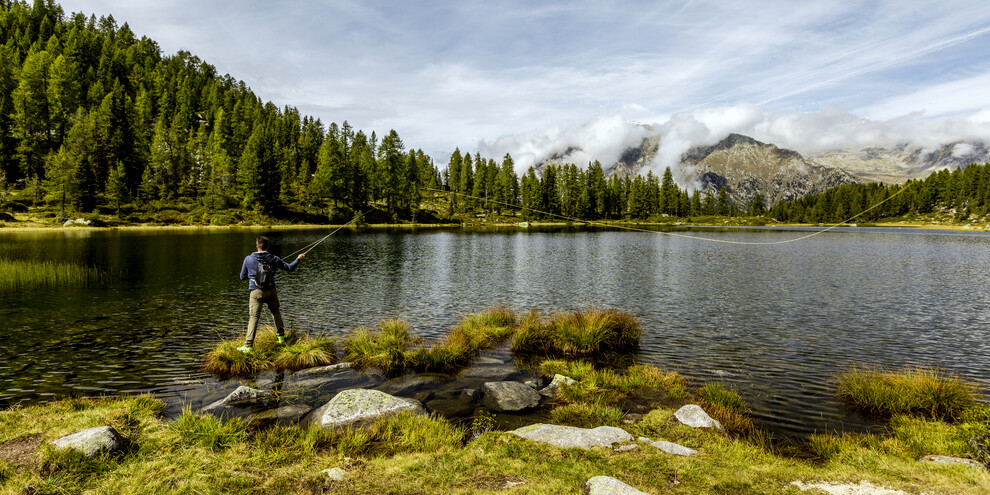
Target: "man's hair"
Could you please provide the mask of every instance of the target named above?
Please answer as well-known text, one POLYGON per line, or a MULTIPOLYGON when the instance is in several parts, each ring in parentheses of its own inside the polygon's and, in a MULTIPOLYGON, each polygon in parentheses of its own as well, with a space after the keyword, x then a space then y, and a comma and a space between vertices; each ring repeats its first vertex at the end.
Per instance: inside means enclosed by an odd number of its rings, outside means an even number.
POLYGON ((256 240, 256 246, 261 249, 267 251, 270 245, 270 242, 268 238, 264 236, 259 236, 256 240))

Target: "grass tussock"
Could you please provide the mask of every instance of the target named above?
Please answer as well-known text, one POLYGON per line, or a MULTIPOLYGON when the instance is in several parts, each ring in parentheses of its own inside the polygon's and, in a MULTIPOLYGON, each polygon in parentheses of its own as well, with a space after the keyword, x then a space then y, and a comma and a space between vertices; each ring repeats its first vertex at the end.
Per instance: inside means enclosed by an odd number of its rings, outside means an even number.
POLYGON ((297 370, 317 366, 332 364, 337 360, 335 343, 327 337, 306 335, 290 331, 286 332, 284 344, 277 341, 277 331, 273 326, 259 327, 251 353, 246 354, 237 350, 244 342, 238 339, 222 341, 204 357, 203 370, 221 379, 253 376, 263 371, 272 369, 297 370))
POLYGON ((838 396, 855 408, 868 414, 884 417, 889 417, 899 414, 909 414, 923 417, 953 420, 959 418, 963 411, 975 404, 975 387, 964 382, 957 377, 934 368, 921 367, 897 371, 873 369, 854 368, 838 377, 838 396))
POLYGON ((558 407, 551 411, 550 416, 552 423, 585 428, 592 428, 603 425, 612 426, 618 426, 624 415, 623 411, 617 407, 602 405, 577 403, 568 404, 558 407))
POLYGON ((273 360, 273 368, 294 371, 309 368, 334 364, 337 359, 335 342, 331 339, 321 336, 304 336, 293 343, 287 345, 277 353, 273 360))
POLYGON ((697 396, 703 401, 703 407, 707 413, 720 422, 727 431, 733 433, 747 435, 754 431, 756 425, 748 415, 748 407, 746 403, 738 393, 724 388, 720 383, 710 383, 705 385, 697 391, 697 396))
POLYGON ((246 425, 238 418, 223 420, 214 416, 197 414, 187 408, 183 410, 183 414, 168 426, 185 442, 213 451, 220 451, 231 447, 239 442, 245 437, 246 425))
POLYGON ((495 347, 511 336, 515 330, 515 315, 507 308, 499 306, 468 316, 442 340, 431 345, 423 345, 421 339, 411 334, 408 324, 401 320, 382 320, 376 333, 363 328, 354 332, 345 342, 346 359, 359 366, 378 368, 386 372, 397 372, 403 370, 450 372, 465 365, 481 351, 495 347))
POLYGON ((637 320, 630 314, 614 310, 591 309, 591 310, 563 313, 554 313, 548 318, 542 318, 534 312, 524 319, 512 342, 512 351, 522 354, 554 355, 563 356, 592 356, 601 353, 617 353, 630 351, 638 347, 642 330, 637 320))
POLYGON ((59 263, 48 261, 32 261, 6 260, 0 259, 0 290, 7 289, 52 288, 83 286, 92 283, 98 283, 108 278, 107 273, 97 268, 68 263, 59 263))
POLYGON ((561 398, 570 403, 607 404, 617 405, 630 397, 642 397, 647 396, 653 399, 676 402, 685 400, 689 397, 686 378, 673 371, 665 371, 652 365, 633 365, 624 370, 598 369, 590 362, 583 360, 547 359, 538 366, 539 373, 547 379, 559 374, 575 379, 578 383, 561 387, 561 398), (663 392, 658 394, 650 392, 663 392))

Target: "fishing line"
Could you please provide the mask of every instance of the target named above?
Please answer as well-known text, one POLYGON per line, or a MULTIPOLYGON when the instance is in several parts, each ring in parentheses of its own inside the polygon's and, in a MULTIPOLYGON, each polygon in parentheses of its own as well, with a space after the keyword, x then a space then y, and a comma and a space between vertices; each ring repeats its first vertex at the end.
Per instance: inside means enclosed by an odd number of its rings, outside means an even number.
POLYGON ((736 241, 683 234, 672 232, 653 230, 576 218, 527 207, 453 191, 447 191, 431 188, 423 188, 429 191, 442 193, 453 194, 480 201, 489 202, 558 218, 574 222, 586 223, 586 224, 632 231, 654 233, 696 240, 719 243, 739 245, 772 245, 783 244, 805 240, 829 231, 848 223, 892 200, 906 190, 913 183, 909 182, 892 195, 861 212, 826 228, 800 237, 778 241, 758 242, 736 241))
POLYGON ((337 232, 372 211, 372 209, 366 210, 368 211, 363 212, 356 216, 344 225, 342 225, 322 238, 314 242, 309 244, 298 250, 286 256, 286 258, 290 258, 294 255, 299 253, 306 254, 311 250, 337 232))

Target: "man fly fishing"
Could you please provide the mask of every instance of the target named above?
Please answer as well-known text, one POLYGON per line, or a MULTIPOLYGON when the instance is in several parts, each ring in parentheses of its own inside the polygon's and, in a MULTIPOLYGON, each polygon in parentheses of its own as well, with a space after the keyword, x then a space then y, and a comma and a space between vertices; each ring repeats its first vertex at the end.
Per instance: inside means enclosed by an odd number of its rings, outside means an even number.
POLYGON ((246 353, 251 353, 263 304, 267 305, 274 318, 279 343, 284 343, 285 339, 284 324, 281 315, 274 277, 275 271, 279 269, 292 272, 307 253, 300 253, 292 263, 287 263, 280 258, 268 252, 270 241, 266 236, 259 236, 256 240, 256 251, 247 256, 244 260, 240 273, 240 280, 249 280, 249 321, 244 345, 236 350, 246 353))

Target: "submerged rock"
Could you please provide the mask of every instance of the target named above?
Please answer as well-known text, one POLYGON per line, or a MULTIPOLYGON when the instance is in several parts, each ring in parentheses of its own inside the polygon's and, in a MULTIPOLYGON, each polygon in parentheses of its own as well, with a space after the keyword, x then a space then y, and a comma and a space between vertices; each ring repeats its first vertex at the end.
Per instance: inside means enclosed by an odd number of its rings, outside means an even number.
POLYGON ((498 412, 510 412, 519 411, 539 405, 540 395, 530 387, 522 383, 513 381, 505 382, 488 382, 483 385, 482 390, 484 394, 482 405, 498 412))
POLYGON ((430 411, 441 415, 447 418, 469 416, 473 413, 474 407, 471 400, 457 399, 438 399, 425 402, 425 407, 430 411))
POLYGON ((566 426, 543 424, 535 424, 508 432, 526 439, 556 446, 562 448, 574 448, 589 449, 593 447, 609 447, 616 443, 633 441, 633 437, 627 432, 618 427, 602 426, 590 429, 566 426))
POLYGON ((384 380, 383 375, 376 370, 369 369, 360 371, 346 368, 339 368, 334 370, 324 369, 330 367, 324 367, 300 372, 293 375, 286 386, 287 389, 322 389, 369 388, 381 384, 384 380))
POLYGON ((561 385, 571 385, 577 382, 575 379, 556 373, 551 383, 539 391, 540 394, 546 397, 551 398, 555 397, 561 385))
POLYGON ((401 395, 405 396, 412 395, 417 392, 434 389, 442 383, 447 377, 442 375, 422 374, 406 376, 393 379, 388 381, 376 388, 382 391, 394 395, 401 395))
POLYGON ((343 362, 326 366, 305 369, 298 372, 293 375, 297 378, 309 378, 329 374, 338 371, 351 368, 353 363, 347 362, 343 362))
POLYGON ((89 428, 55 440, 51 443, 55 448, 60 449, 69 448, 78 451, 88 457, 92 457, 104 452, 116 452, 124 449, 125 441, 112 426, 103 426, 101 427, 89 428))
POLYGON ((682 407, 675 412, 675 417, 682 423, 688 426, 699 428, 715 428, 719 430, 724 430, 723 426, 716 420, 712 418, 698 405, 689 404, 682 407))
POLYGON ((317 425, 325 429, 359 426, 369 423, 380 417, 387 416, 393 416, 403 413, 426 414, 425 410, 419 402, 412 399, 400 398, 375 390, 352 389, 340 392, 327 403, 314 411, 307 418, 306 423, 317 425))
POLYGON ((589 479, 586 484, 589 495, 650 495, 645 492, 639 490, 615 478, 604 476, 596 476, 589 479))
POLYGON ((503 364, 495 364, 491 365, 479 365, 468 367, 458 374, 458 377, 464 379, 503 380, 519 371, 515 366, 503 364))

